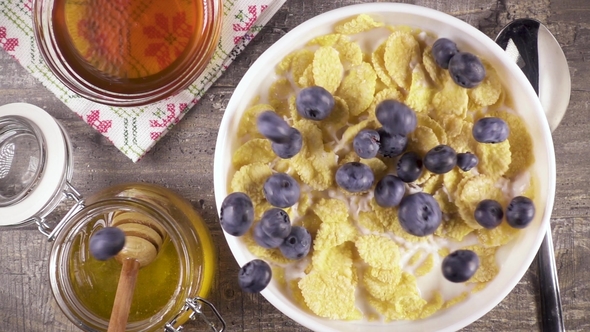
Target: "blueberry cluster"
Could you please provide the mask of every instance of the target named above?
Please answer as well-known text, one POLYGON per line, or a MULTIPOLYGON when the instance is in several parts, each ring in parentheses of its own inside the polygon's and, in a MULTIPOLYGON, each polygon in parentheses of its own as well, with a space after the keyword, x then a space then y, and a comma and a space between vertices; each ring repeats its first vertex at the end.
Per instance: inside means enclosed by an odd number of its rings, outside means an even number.
POLYGON ((456 84, 465 88, 473 88, 479 85, 484 79, 486 75, 486 71, 480 59, 476 56, 467 52, 460 52, 454 42, 446 38, 440 38, 432 45, 432 54, 436 63, 443 69, 448 69, 451 77, 456 84))
POLYGON ((494 200, 482 200, 477 206, 474 212, 474 218, 481 226, 488 229, 492 229, 500 225, 504 216, 509 226, 519 229, 527 227, 533 220, 535 213, 535 206, 531 199, 523 196, 518 196, 513 198, 512 198, 506 209, 505 214, 500 203, 494 200))
POLYGON ((289 159, 296 155, 301 150, 302 144, 302 140, 301 133, 296 129, 288 125, 279 115, 272 111, 266 111, 257 116, 257 127, 259 132, 264 136, 271 141, 271 146, 274 153, 281 158, 285 159, 289 159))

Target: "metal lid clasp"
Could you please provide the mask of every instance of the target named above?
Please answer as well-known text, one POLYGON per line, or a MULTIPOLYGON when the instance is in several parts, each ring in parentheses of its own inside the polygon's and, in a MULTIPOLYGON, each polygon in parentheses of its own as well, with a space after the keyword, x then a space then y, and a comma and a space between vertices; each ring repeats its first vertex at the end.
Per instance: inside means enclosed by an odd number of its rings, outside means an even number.
POLYGON ((188 314, 188 319, 193 320, 200 319, 208 325, 210 331, 215 332, 221 332, 225 331, 226 323, 218 311, 212 303, 200 297, 196 297, 192 298, 187 298, 181 312, 165 325, 165 332, 179 332, 183 330, 183 327, 179 324, 187 320, 186 317, 188 314), (203 311, 203 304, 209 307, 219 321, 220 325, 220 329, 218 329, 217 325, 208 318, 203 311))

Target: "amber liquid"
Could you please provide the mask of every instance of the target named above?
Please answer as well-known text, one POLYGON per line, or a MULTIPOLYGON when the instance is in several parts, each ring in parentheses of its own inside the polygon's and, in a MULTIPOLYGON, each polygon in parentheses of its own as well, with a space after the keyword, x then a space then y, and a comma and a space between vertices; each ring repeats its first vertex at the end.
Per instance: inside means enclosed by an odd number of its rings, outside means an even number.
POLYGON ((205 42, 202 37, 210 27, 204 27, 204 15, 203 0, 55 0, 52 17, 57 45, 62 53, 65 60, 76 73, 93 86, 110 91, 122 93, 136 93, 150 91, 175 78, 171 74, 186 67, 191 57, 205 42))

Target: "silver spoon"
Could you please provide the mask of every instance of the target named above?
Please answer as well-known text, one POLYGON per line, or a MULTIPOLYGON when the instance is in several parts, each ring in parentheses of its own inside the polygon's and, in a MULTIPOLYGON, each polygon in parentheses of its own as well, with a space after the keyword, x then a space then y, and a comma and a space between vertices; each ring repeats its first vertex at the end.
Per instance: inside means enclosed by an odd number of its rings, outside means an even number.
MULTIPOLYGON (((528 19, 520 19, 512 22, 502 29, 495 40, 519 66, 525 74, 539 97, 552 132, 558 126, 566 111, 569 103, 571 88, 571 81, 568 64, 562 49, 556 40, 546 27, 536 20, 528 19)), ((537 256, 539 271, 539 281, 541 292, 542 325, 543 331, 558 332, 565 331, 562 314, 562 310, 551 233, 551 229, 548 229, 537 256)))

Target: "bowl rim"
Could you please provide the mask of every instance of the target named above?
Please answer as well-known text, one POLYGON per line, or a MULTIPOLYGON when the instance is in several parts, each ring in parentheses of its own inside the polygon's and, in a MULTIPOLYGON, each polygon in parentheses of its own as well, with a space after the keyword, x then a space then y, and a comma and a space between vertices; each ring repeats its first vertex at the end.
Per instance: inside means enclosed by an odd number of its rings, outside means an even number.
MULTIPOLYGON (((364 3, 342 7, 322 13, 298 25, 277 41, 261 54, 244 75, 234 91, 227 106, 219 128, 214 159, 214 190, 218 216, 222 202, 227 192, 226 182, 227 178, 222 153, 228 143, 226 139, 230 124, 231 118, 230 114, 243 103, 242 97, 252 81, 263 68, 273 61, 272 57, 276 50, 287 49, 292 50, 296 49, 290 44, 293 39, 299 37, 310 40, 306 33, 318 27, 364 13, 388 13, 417 15, 443 22, 453 28, 465 31, 465 33, 477 37, 479 42, 514 73, 515 78, 525 91, 525 98, 539 117, 540 129, 543 138, 548 161, 546 178, 546 203, 543 210, 537 208, 537 213, 543 213, 539 230, 534 240, 532 250, 527 255, 522 265, 518 267, 505 288, 495 290, 496 295, 487 304, 474 314, 461 318, 451 325, 444 327, 439 331, 454 331, 462 328, 474 322, 490 311, 508 295, 522 278, 533 261, 549 226, 554 202, 556 182, 556 172, 554 148, 548 123, 546 119, 540 102, 532 87, 518 66, 507 57, 502 49, 491 39, 478 29, 463 21, 451 15, 429 8, 411 4, 393 3, 364 3)), ((312 322, 301 312, 290 310, 290 304, 285 305, 284 301, 277 297, 273 290, 267 288, 260 293, 276 308, 284 314, 298 323, 310 329, 318 329, 317 325, 312 322)), ((241 266, 249 260, 240 248, 240 240, 224 232, 225 238, 236 261, 241 266)), ((322 331, 337 331, 322 326, 322 331)))

